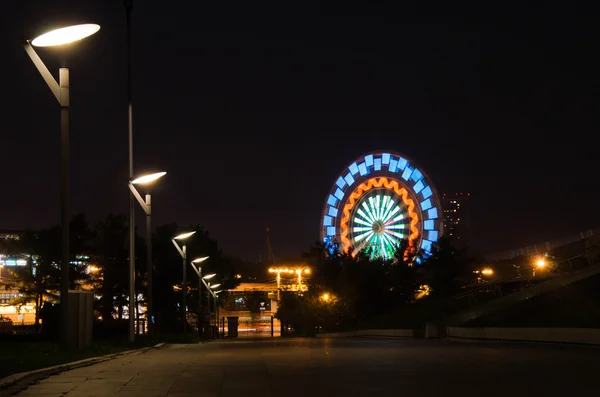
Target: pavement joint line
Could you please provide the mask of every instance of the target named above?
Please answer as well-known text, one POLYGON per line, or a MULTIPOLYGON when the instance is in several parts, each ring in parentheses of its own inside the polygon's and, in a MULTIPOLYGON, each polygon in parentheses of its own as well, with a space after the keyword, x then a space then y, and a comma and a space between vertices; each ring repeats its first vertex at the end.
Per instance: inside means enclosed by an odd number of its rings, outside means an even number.
POLYGON ((164 347, 165 343, 159 343, 152 346, 131 350, 94 357, 38 369, 14 374, 8 376, 4 378, 0 379, 0 397, 6 397, 11 396, 44 379, 49 377, 69 370, 90 366, 94 364, 114 359, 118 357, 140 354, 144 353, 152 349, 164 347))

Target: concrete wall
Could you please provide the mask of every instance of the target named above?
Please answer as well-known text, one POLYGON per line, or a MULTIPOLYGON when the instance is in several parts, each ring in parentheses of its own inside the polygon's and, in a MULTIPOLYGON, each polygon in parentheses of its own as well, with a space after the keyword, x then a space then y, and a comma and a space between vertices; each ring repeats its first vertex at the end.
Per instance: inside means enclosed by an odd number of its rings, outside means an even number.
POLYGON ((527 341, 536 342, 543 342, 564 343, 583 344, 600 345, 600 329, 582 328, 514 328, 492 327, 452 327, 447 327, 446 333, 447 338, 481 340, 527 341))

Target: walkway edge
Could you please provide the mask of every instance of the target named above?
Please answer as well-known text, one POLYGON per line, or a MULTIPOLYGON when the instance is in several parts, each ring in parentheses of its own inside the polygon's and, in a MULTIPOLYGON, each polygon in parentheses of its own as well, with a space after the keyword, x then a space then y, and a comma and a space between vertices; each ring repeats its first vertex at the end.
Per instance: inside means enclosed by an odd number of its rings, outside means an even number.
POLYGON ((6 389, 12 386, 18 382, 33 375, 44 376, 48 374, 53 374, 62 372, 68 370, 92 365, 103 361, 107 361, 118 357, 144 353, 145 352, 151 349, 163 347, 164 343, 159 343, 155 345, 133 350, 128 350, 121 352, 104 355, 56 365, 50 367, 42 368, 30 371, 13 374, 1 379, 0 380, 0 390, 6 389))
POLYGON ((360 330, 344 332, 326 333, 317 334, 316 336, 319 338, 336 338, 359 337, 375 337, 416 338, 416 331, 412 329, 368 329, 366 330, 360 330))

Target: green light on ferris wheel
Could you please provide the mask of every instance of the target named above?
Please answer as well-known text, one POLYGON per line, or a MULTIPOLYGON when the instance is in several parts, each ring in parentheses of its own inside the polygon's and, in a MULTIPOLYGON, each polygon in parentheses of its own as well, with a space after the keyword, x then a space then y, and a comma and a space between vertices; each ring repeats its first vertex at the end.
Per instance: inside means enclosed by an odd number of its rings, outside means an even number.
POLYGON ((354 216, 352 231, 354 235, 353 242, 354 246, 359 249, 365 249, 371 258, 379 257, 387 259, 392 258, 404 235, 402 231, 405 227, 403 222, 404 217, 399 204, 392 196, 386 195, 376 195, 365 199, 357 209, 354 216))

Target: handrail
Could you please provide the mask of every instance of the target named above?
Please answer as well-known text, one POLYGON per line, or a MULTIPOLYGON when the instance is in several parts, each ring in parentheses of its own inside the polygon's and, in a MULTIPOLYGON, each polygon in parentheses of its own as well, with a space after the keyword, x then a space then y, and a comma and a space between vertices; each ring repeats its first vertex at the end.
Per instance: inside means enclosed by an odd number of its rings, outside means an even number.
MULTIPOLYGON (((524 279, 522 274, 516 276, 500 280, 496 280, 492 282, 487 282, 479 287, 461 293, 454 296, 453 299, 460 299, 481 291, 481 290, 493 288, 512 281, 532 281, 529 279, 524 279)), ((594 248, 599 248, 600 246, 595 244, 590 247, 586 248, 581 252, 571 257, 562 260, 555 263, 558 265, 572 260, 580 257, 585 256, 586 252, 594 248)), ((535 265, 525 269, 524 272, 531 271, 535 270, 535 265)), ((556 273, 557 276, 564 274, 570 274, 571 271, 566 272, 556 273)), ((588 265, 584 267, 591 266, 595 264, 588 260, 588 265)))

